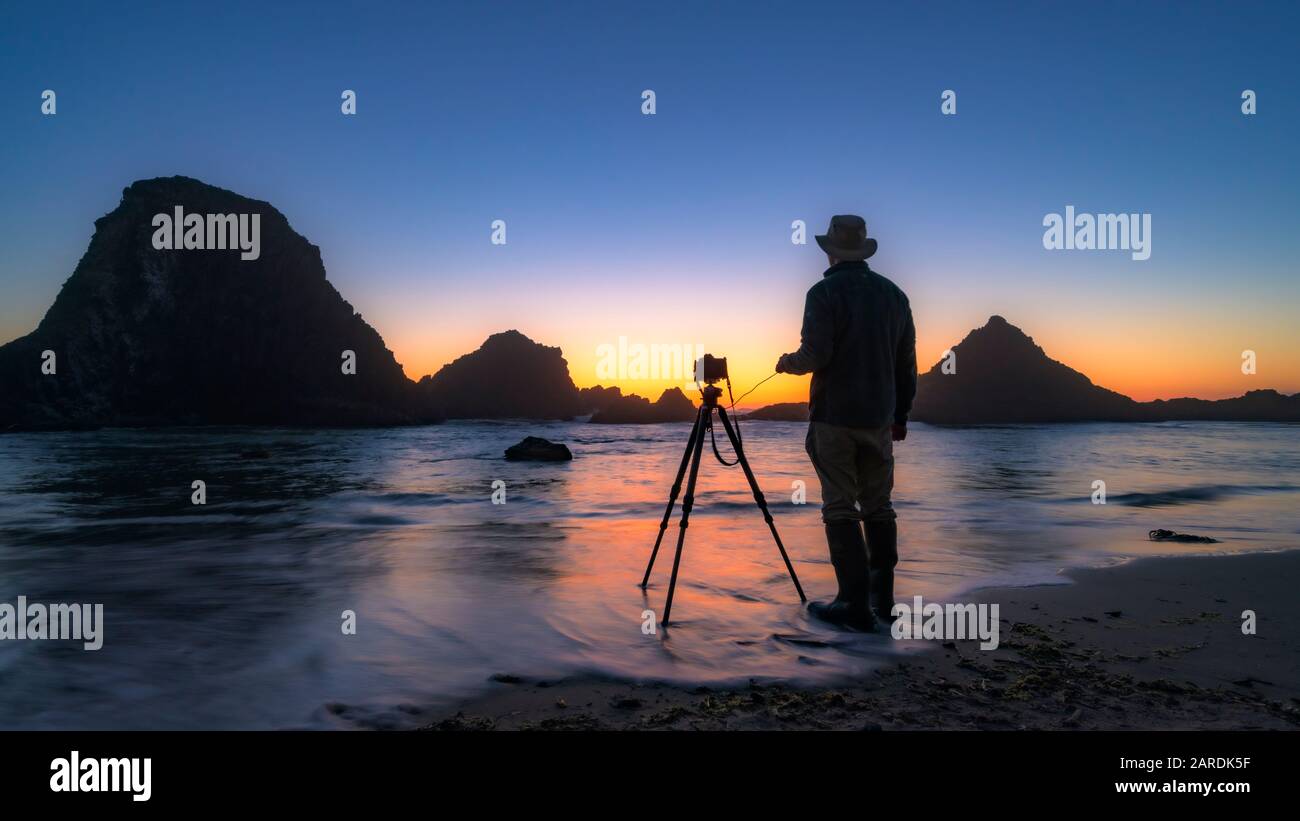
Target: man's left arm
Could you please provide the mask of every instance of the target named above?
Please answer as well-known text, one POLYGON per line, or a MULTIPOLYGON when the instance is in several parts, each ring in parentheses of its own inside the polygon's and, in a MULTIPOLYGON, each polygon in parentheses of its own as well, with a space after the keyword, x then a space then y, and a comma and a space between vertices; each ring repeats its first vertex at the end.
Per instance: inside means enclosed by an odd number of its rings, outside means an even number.
POLYGON ((895 372, 895 392, 896 400, 894 421, 892 427, 892 437, 894 441, 903 441, 906 437, 906 426, 915 396, 918 378, 917 373, 915 345, 915 329, 910 304, 904 299, 903 306, 905 317, 896 355, 895 372))
POLYGON ((833 322, 829 305, 822 289, 814 287, 807 293, 801 335, 801 346, 796 352, 784 354, 779 358, 776 368, 777 372, 801 375, 815 371, 830 363, 833 351, 833 322))

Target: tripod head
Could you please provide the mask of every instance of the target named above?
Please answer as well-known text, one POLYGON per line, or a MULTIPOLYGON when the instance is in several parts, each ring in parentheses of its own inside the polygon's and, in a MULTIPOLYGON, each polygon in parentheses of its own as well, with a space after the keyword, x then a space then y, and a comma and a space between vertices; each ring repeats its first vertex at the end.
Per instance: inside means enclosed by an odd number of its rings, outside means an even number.
POLYGON ((718 401, 723 392, 722 389, 712 384, 708 384, 701 387, 702 401, 702 406, 709 408, 711 410, 718 407, 718 401))

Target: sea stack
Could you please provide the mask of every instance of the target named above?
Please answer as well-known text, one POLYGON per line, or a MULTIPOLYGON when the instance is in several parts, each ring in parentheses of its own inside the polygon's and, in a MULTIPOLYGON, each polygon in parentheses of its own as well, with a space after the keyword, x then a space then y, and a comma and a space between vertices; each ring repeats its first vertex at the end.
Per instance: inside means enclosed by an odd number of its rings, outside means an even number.
POLYGON ((1030 337, 996 314, 982 327, 972 331, 952 349, 952 366, 945 372, 943 358, 919 378, 916 398, 911 415, 911 420, 941 424, 974 424, 1091 421, 1124 421, 1138 418, 1141 412, 1135 400, 1093 384, 1088 377, 1051 358, 1030 337))
POLYGON ((180 176, 137 181, 125 189, 119 206, 97 221, 89 247, 35 331, 0 348, 0 431, 115 426, 243 424, 309 426, 393 425, 433 421, 436 417, 421 406, 418 393, 380 337, 327 280, 319 248, 297 233, 273 205, 180 176), (258 217, 257 256, 237 248, 155 248, 155 216, 178 212, 193 215, 258 217))
POLYGON ((544 419, 569 419, 582 413, 580 394, 570 376, 560 348, 540 345, 514 329, 492 335, 475 351, 460 357, 431 376, 424 376, 418 384, 424 402, 448 419, 496 419, 519 418, 544 419))

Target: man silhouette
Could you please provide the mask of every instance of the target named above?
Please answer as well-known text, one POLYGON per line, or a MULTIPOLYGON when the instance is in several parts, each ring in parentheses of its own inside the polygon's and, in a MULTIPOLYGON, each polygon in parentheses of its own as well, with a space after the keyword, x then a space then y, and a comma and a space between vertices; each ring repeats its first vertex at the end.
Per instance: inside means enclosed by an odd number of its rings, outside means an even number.
POLYGON ((812 372, 806 449, 822 485, 822 517, 839 591, 833 602, 809 604, 811 614, 826 621, 863 630, 874 630, 876 619, 892 622, 894 568, 897 562, 897 524, 890 497, 893 484, 893 441, 903 441, 916 387, 915 331, 909 301, 898 286, 869 268, 865 261, 877 251, 877 241, 868 237, 864 219, 853 215, 834 215, 827 234, 815 237, 831 263, 820 281, 807 291, 799 350, 780 356, 775 370, 796 375, 812 372))

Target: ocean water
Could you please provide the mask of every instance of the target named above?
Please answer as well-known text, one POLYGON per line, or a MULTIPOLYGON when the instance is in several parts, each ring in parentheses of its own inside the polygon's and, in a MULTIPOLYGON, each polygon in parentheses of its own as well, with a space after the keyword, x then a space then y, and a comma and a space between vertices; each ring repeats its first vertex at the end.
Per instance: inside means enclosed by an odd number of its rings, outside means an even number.
MULTIPOLYGON (((671 525, 648 592, 638 587, 690 425, 614 426, 475 422, 385 430, 187 429, 0 435, 0 601, 103 603, 104 648, 89 653, 75 642, 0 640, 0 728, 252 728, 401 727, 419 722, 421 708, 444 706, 493 684, 494 674, 547 678, 583 674, 714 684, 759 680, 830 681, 860 674, 897 651, 886 637, 838 632, 807 618, 739 469, 721 467, 706 448, 670 629, 643 633, 643 611, 661 612, 677 528, 671 525), (560 464, 506 463, 501 451, 528 434, 568 443, 576 459, 560 464), (191 481, 207 484, 207 505, 191 505, 191 481), (356 636, 340 630, 345 610, 356 613, 356 636), (490 501, 496 480, 505 482, 506 504, 490 501)), ((1300 543, 1300 429, 1284 425, 1216 423, 935 428, 916 423, 898 453, 895 505, 900 517, 899 596, 953 597, 980 585, 1060 583, 1059 569, 1145 555, 1278 549, 1300 543), (1150 543, 1146 531, 1157 527, 1214 536, 1220 545, 1150 543), (1107 504, 1091 503, 1096 480, 1106 482, 1107 504)), ((747 452, 809 597, 834 594, 818 510, 819 488, 803 450, 804 424, 742 423, 747 452), (806 483, 806 505, 791 500, 798 482, 806 483)))

